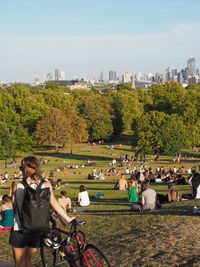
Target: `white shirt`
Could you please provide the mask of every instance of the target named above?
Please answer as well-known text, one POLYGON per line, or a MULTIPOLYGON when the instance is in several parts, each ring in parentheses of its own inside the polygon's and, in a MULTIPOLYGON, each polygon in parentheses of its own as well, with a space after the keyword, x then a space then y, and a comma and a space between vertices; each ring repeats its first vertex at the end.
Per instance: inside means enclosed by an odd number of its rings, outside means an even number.
POLYGON ((196 199, 200 199, 200 184, 197 189, 196 199))
POLYGON ((88 192, 86 191, 82 191, 84 192, 79 192, 78 196, 78 200, 80 200, 80 206, 86 206, 90 205, 90 200, 89 199, 88 192))

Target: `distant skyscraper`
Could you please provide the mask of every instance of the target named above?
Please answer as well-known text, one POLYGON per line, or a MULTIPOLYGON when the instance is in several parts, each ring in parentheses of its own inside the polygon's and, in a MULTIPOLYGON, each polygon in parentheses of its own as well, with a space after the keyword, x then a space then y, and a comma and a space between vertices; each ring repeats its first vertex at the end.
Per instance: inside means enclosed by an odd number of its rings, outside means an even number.
POLYGON ((187 60, 187 68, 189 69, 189 73, 192 74, 194 74, 196 71, 196 62, 195 58, 189 58, 189 60, 187 60))
POLYGON ((55 80, 59 80, 57 81, 61 80, 65 80, 65 72, 62 71, 58 69, 55 69, 55 80))
POLYGON ((136 75, 136 80, 139 81, 142 79, 142 72, 138 72, 136 75))
POLYGON ((183 76, 182 70, 181 72, 178 72, 177 78, 178 82, 183 83, 183 79, 184 81, 183 76))
POLYGON ((172 80, 177 80, 177 69, 172 69, 172 80))
POLYGON ((101 71, 100 76, 100 81, 103 81, 103 71, 101 71))
POLYGON ((189 68, 185 68, 185 75, 184 80, 187 81, 188 81, 188 76, 190 73, 189 68))
POLYGON ((65 73, 66 72, 62 71, 61 72, 60 80, 65 80, 65 73))
POLYGON ((171 77, 169 68, 169 66, 166 70, 165 76, 166 82, 170 81, 171 79, 171 77))
POLYGON ((117 76, 115 71, 109 71, 109 81, 116 81, 117 80, 117 76))
POLYGON ((55 69, 55 80, 60 80, 61 75, 61 71, 59 69, 55 69))
POLYGON ((46 80, 49 81, 53 80, 53 78, 51 72, 49 72, 46 76, 46 80))
POLYGON ((162 75, 161 74, 157 72, 155 75, 155 82, 161 82, 162 80, 162 75))

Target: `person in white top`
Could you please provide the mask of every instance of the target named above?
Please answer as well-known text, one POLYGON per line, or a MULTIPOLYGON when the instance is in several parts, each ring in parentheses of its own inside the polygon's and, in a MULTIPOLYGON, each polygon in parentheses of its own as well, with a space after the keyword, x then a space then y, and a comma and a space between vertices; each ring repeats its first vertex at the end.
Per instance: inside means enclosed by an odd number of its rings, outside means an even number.
POLYGON ((90 204, 89 195, 88 197, 88 192, 86 190, 85 186, 83 185, 80 186, 80 191, 78 195, 78 197, 77 204, 81 206, 89 206, 90 204))

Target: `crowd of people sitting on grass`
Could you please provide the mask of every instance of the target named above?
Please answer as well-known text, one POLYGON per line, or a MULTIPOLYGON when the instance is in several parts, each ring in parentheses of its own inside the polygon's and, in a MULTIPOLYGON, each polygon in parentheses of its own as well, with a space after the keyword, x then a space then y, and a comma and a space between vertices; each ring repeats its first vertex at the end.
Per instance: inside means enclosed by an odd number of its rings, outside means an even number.
MULTIPOLYGON (((113 189, 122 191, 127 189, 127 198, 133 211, 141 211, 157 209, 161 207, 161 204, 168 202, 177 202, 190 199, 200 199, 200 173, 199 175, 200 166, 184 168, 184 165, 178 167, 174 166, 173 168, 166 166, 161 166, 157 165, 154 172, 151 167, 148 167, 142 164, 138 167, 127 164, 124 166, 123 171, 119 170, 118 168, 116 159, 114 158, 110 169, 98 169, 94 166, 91 174, 88 175, 88 179, 100 180, 104 180, 106 176, 115 175, 119 175, 120 176, 113 189), (150 187, 152 183, 167 183, 169 191, 166 195, 159 194, 150 187), (187 184, 187 183, 191 185, 191 194, 184 194, 180 197, 179 193, 175 188, 176 185, 183 184, 187 184), (187 173, 188 177, 186 179, 185 177, 187 173)), ((13 210, 11 200, 10 198, 17 182, 13 181, 9 189, 9 193, 2 196, 2 204, 0 207, 0 227, 10 226, 13 219, 13 210)), ((77 196, 76 205, 83 207, 90 206, 90 199, 85 186, 81 185, 77 196)), ((58 202, 66 211, 76 211, 72 206, 71 199, 67 195, 66 191, 62 189, 58 202)), ((59 167, 54 170, 51 170, 47 179, 51 182, 53 189, 60 189, 64 186, 63 182, 60 178, 55 181, 55 177, 54 172, 63 171, 59 167)), ((1 174, 1 182, 13 179, 14 180, 22 179, 21 173, 15 172, 13 176, 9 176, 7 171, 3 174, 1 174)), ((129 162, 129 156, 128 155, 122 155, 122 159, 129 162)), ((101 198, 102 194, 98 191, 98 197, 101 198)), ((42 177, 45 177, 44 172, 42 177)))
MULTIPOLYGON (((128 200, 131 204, 131 209, 134 211, 139 211, 156 209, 161 207, 161 204, 168 202, 175 202, 192 199, 200 199, 200 181, 199 166, 191 168, 191 173, 188 177, 187 183, 191 185, 191 194, 183 194, 181 198, 176 190, 175 191, 174 185, 179 184, 186 184, 185 178, 178 174, 176 177, 172 171, 170 174, 168 180, 167 178, 169 192, 165 195, 160 194, 156 194, 155 190, 151 189, 150 185, 152 181, 149 177, 151 175, 151 171, 148 177, 143 174, 143 178, 141 182, 141 173, 137 172, 131 175, 127 182, 123 173, 120 178, 115 185, 113 189, 122 190, 128 190, 128 200)), ((156 168, 157 175, 159 175, 163 168, 156 168)))

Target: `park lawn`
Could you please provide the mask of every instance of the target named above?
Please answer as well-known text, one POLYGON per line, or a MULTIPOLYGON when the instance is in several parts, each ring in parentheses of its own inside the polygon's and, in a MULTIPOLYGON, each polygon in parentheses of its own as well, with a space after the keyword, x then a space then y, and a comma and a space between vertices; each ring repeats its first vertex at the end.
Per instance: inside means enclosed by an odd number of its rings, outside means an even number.
MULTIPOLYGON (((85 185, 91 198, 91 205, 85 208, 85 211, 74 213, 70 213, 71 216, 75 215, 78 219, 83 219, 88 222, 82 229, 86 234, 86 238, 89 243, 93 243, 100 247, 110 261, 112 266, 200 266, 199 246, 200 240, 199 236, 200 234, 199 229, 200 217, 193 215, 192 210, 194 205, 200 206, 200 200, 185 201, 178 203, 171 203, 163 205, 161 209, 149 212, 135 213, 130 211, 130 205, 127 201, 127 192, 112 190, 119 176, 106 177, 106 180, 88 180, 87 175, 92 172, 93 167, 86 167, 77 169, 68 169, 61 172, 55 172, 55 180, 59 178, 63 179, 63 188, 54 191, 57 198, 61 190, 65 189, 72 200, 75 209, 80 209, 75 207, 75 203, 81 183, 85 185), (98 192, 104 193, 104 198, 100 200, 91 197, 98 192)), ((49 160, 48 164, 42 166, 46 176, 58 166, 63 166, 66 164, 85 164, 88 159, 95 161, 97 170, 110 168, 108 164, 115 156, 119 165, 120 153, 134 154, 129 145, 118 146, 114 149, 107 149, 102 145, 90 145, 86 144, 74 147, 72 156, 69 152, 69 148, 63 151, 59 154, 55 154, 53 150, 49 151, 38 151, 33 154, 44 159, 49 160)), ((9 233, 1 233, 0 259, 8 260, 12 261, 12 250, 8 243, 9 233)), ((173 168, 174 164, 169 164, 173 157, 161 157, 160 162, 151 161, 144 164, 147 166, 152 166, 155 171, 157 165, 170 166, 173 168)), ((168 191, 166 184, 157 184, 152 186, 157 192, 166 195, 168 191)), ((192 153, 194 159, 183 163, 184 167, 192 166, 198 163, 198 153, 192 153)), ((190 192, 190 185, 180 185, 176 187, 180 194, 190 192)), ((0 188, 0 195, 8 193, 10 182, 0 188)), ((35 266, 41 267, 39 252, 34 258, 35 266)), ((11 177, 16 169, 14 168, 8 168, 6 169, 11 177)), ((18 166, 23 155, 18 155, 17 162, 18 166)), ((117 167, 122 172, 124 172, 124 167, 117 167)), ((138 162, 133 164, 138 166, 142 163, 138 162)), ((0 171, 5 172, 5 168, 0 171)), ((126 174, 126 178, 131 177, 126 174)))

